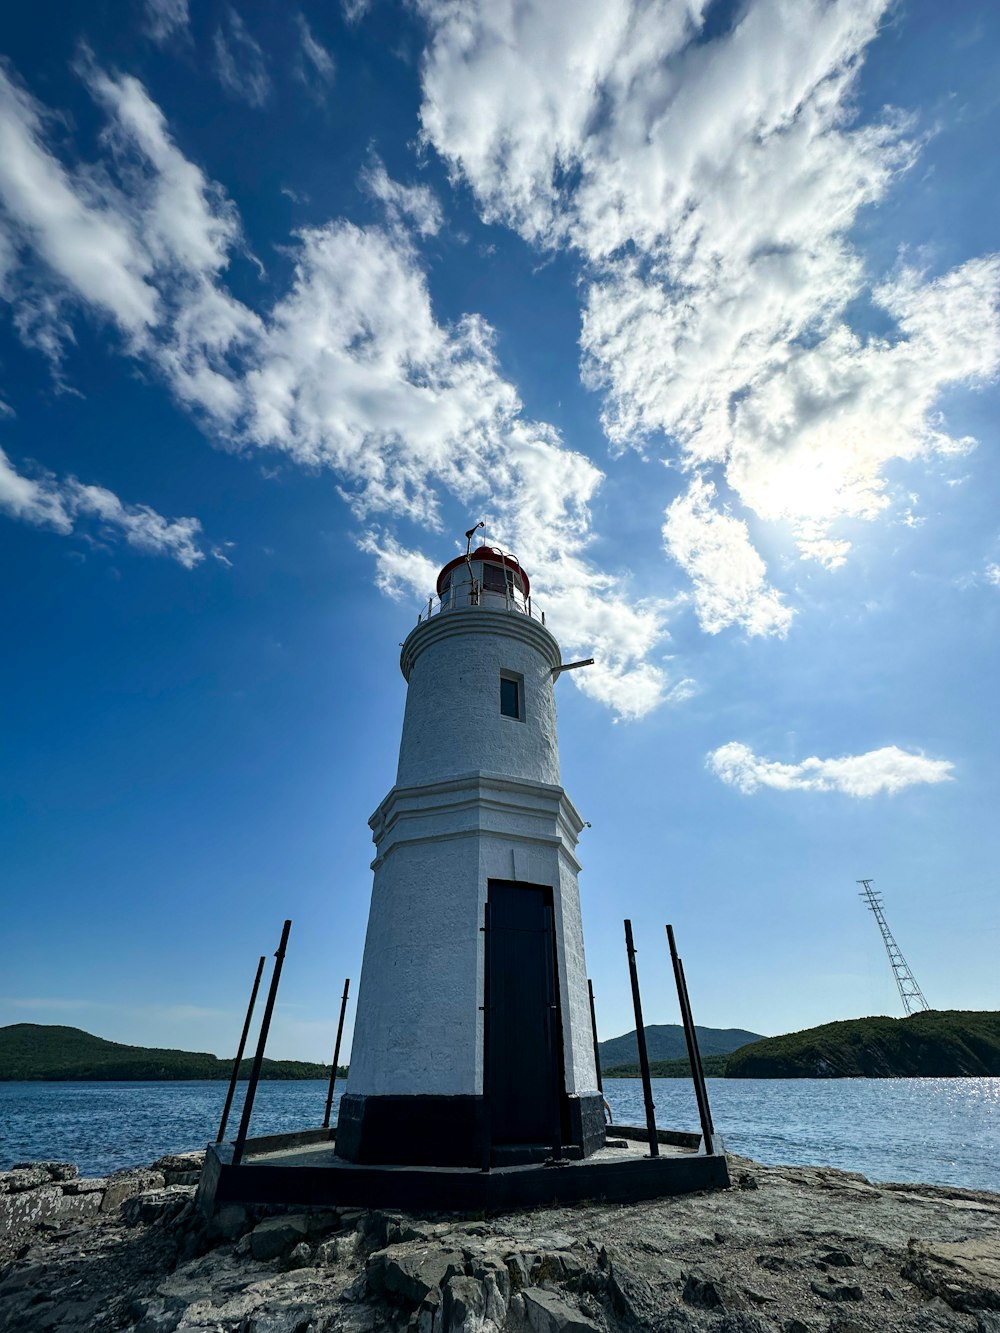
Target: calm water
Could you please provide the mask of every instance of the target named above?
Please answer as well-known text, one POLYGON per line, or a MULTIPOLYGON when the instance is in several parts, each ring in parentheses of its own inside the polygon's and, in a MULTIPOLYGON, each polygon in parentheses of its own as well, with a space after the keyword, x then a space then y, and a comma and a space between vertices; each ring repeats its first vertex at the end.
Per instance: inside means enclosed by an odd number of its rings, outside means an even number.
MULTIPOLYGON (((767 1163, 825 1164, 860 1171, 874 1179, 949 1184, 1000 1191, 1000 1078, 989 1079, 829 1080, 708 1080, 715 1124, 731 1150, 767 1163)), ((0 1170, 16 1161, 54 1159, 75 1161, 84 1174, 101 1174, 121 1166, 148 1163, 163 1153, 199 1148, 215 1137, 226 1089, 223 1083, 197 1081, 174 1083, 0 1083, 0 1170)), ((325 1082, 262 1082, 258 1091, 251 1132, 264 1133, 315 1126, 321 1122, 326 1092, 325 1082)), ((697 1114, 690 1083, 683 1080, 654 1080, 657 1121, 661 1127, 697 1130, 697 1114)), ((645 1123, 640 1082, 608 1079, 605 1091, 617 1122, 645 1123)), ((229 1132, 235 1133, 242 1101, 241 1089, 229 1132)))

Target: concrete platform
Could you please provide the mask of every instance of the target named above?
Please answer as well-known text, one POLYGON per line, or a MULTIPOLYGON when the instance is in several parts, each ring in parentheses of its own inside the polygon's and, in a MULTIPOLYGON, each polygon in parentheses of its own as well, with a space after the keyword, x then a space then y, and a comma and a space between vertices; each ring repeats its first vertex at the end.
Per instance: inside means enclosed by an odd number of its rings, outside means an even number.
POLYGON ((208 1214, 225 1202, 327 1207, 390 1207, 413 1211, 495 1213, 514 1209, 593 1200, 627 1202, 729 1186, 726 1156, 721 1152, 703 1153, 698 1135, 659 1130, 660 1156, 650 1158, 645 1129, 614 1125, 608 1135, 625 1141, 624 1147, 604 1147, 585 1159, 496 1167, 488 1171, 459 1167, 360 1165, 336 1156, 335 1130, 315 1130, 248 1141, 242 1164, 233 1166, 231 1144, 210 1144, 198 1193, 199 1206, 208 1214))

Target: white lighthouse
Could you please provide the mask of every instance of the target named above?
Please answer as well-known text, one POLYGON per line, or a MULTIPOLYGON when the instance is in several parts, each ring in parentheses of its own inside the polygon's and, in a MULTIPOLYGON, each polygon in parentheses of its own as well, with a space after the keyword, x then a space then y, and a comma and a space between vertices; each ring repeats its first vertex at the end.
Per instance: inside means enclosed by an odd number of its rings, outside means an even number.
POLYGON ((337 1154, 355 1162, 481 1166, 588 1155, 604 1143, 603 1105, 597 1086, 583 944, 576 848, 583 821, 561 787, 554 689, 561 667, 559 645, 532 607, 528 575, 512 556, 486 545, 446 564, 437 581, 438 601, 403 643, 400 664, 408 686, 396 783, 370 820, 377 852, 348 1083, 339 1111, 337 1154))

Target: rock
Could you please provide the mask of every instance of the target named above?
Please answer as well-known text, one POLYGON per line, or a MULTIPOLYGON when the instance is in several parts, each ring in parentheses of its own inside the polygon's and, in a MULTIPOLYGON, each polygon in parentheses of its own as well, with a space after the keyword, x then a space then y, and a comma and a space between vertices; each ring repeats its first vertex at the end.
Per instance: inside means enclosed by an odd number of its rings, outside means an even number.
POLYGON ((930 1243, 910 1240, 908 1258, 901 1271, 902 1276, 932 1295, 941 1297, 951 1309, 962 1312, 985 1310, 1000 1311, 1000 1245, 995 1240, 972 1239, 953 1243, 930 1243))
POLYGON ((461 1252, 419 1242, 409 1242, 403 1245, 376 1252, 369 1258, 366 1270, 369 1287, 399 1304, 415 1308, 436 1288, 442 1288, 451 1277, 464 1274, 464 1257, 461 1252))
POLYGON ((314 1259, 315 1264, 322 1267, 331 1266, 340 1261, 344 1253, 344 1242, 339 1236, 321 1242, 316 1249, 314 1259))
POLYGON ((174 1333, 182 1318, 182 1310, 168 1307, 162 1299, 156 1299, 138 1303, 140 1309, 133 1312, 138 1315, 133 1333, 174 1333))
POLYGON ((108 1182, 107 1177, 79 1177, 65 1181, 62 1186, 64 1195, 72 1195, 102 1192, 106 1189, 108 1182))
POLYGON ((474 1278, 462 1276, 454 1276, 443 1289, 443 1333, 481 1333, 486 1307, 486 1295, 483 1285, 474 1278))
POLYGON ((843 1302, 848 1301, 855 1302, 864 1301, 864 1293, 860 1287, 837 1282, 828 1278, 826 1283, 812 1281, 809 1286, 815 1294, 827 1301, 843 1302))
POLYGON ((103 1199, 103 1192, 86 1192, 78 1194, 68 1194, 64 1192, 55 1212, 55 1216, 61 1221, 71 1218, 84 1216, 100 1211, 103 1199))
POLYGON ((627 1269, 620 1262, 614 1261, 608 1283, 608 1291, 614 1311, 620 1317, 642 1327, 651 1319, 658 1305, 656 1296, 649 1282, 643 1277, 627 1269))
POLYGON ((308 1235, 308 1220, 304 1215, 296 1214, 265 1219, 256 1226, 251 1234, 251 1251, 253 1258, 259 1261, 268 1261, 287 1254, 308 1235))
POLYGON ((532 1333, 599 1333, 600 1326, 571 1305, 557 1293, 539 1288, 528 1288, 520 1294, 523 1301, 526 1318, 532 1333))
POLYGON ((0 1179, 3 1193, 14 1194, 21 1193, 49 1183, 50 1177, 46 1169, 40 1165, 26 1164, 12 1169, 4 1173, 0 1179))
POLYGON ((1000 1333, 1000 1315, 986 1311, 977 1312, 976 1318, 977 1322, 976 1329, 976 1333, 1000 1333))
POLYGON ((502 1276, 498 1273, 488 1272, 483 1280, 483 1285, 486 1296, 486 1318, 494 1323, 499 1329, 505 1322, 507 1314, 509 1294, 509 1280, 505 1283, 506 1271, 502 1276))
POLYGON ((313 1328, 314 1308, 308 1305, 295 1305, 275 1310, 260 1310, 245 1320, 241 1327, 247 1333, 305 1333, 313 1328))
POLYGON ((128 1199, 120 1206, 123 1220, 128 1226, 162 1224, 174 1220, 193 1199, 194 1187, 184 1186, 170 1186, 145 1192, 128 1199))
POLYGON ((519 1252, 512 1252, 505 1256, 504 1260, 509 1276, 511 1288, 515 1292, 528 1285, 530 1280, 527 1262, 524 1255, 519 1252))
POLYGON ((712 1333, 779 1333, 779 1326, 769 1319, 757 1314, 736 1312, 724 1314, 721 1319, 713 1324, 712 1333))
POLYGON ((79 1175, 79 1169, 74 1163, 57 1161, 42 1161, 16 1164, 10 1170, 29 1170, 42 1169, 47 1175, 48 1179, 54 1182, 60 1182, 72 1180, 79 1175))
POLYGON ((682 1293, 682 1299, 688 1304, 696 1308, 726 1312, 735 1311, 745 1311, 750 1308, 748 1299, 736 1288, 719 1277, 709 1277, 691 1273, 686 1280, 682 1293))
POLYGON ((306 1267, 312 1263, 313 1253, 311 1247, 304 1241, 295 1245, 290 1252, 288 1256, 288 1263, 290 1268, 294 1269, 306 1267))
POLYGON ((819 1257, 820 1262, 831 1267, 855 1267, 857 1262, 853 1256, 845 1250, 833 1248, 822 1253, 819 1257))
POLYGON ((231 1240, 242 1236, 252 1228, 252 1216, 248 1208, 236 1203, 224 1203, 216 1210, 209 1223, 210 1232, 212 1236, 227 1240, 231 1240))
POLYGON ((0 1195, 0 1235, 36 1224, 55 1215, 62 1204, 63 1194, 58 1185, 43 1185, 38 1187, 0 1195))
POLYGON ((107 1213, 115 1211, 127 1200, 147 1191, 163 1188, 165 1184, 164 1175, 160 1172, 145 1168, 131 1168, 115 1172, 108 1177, 101 1208, 102 1212, 107 1213))

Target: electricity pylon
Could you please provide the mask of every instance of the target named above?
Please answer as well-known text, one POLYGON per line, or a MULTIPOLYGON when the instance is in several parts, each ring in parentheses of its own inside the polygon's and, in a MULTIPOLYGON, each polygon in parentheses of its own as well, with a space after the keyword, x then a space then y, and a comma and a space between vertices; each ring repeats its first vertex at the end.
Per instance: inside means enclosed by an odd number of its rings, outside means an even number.
POLYGON ((873 913, 878 923, 894 976, 907 1016, 919 1011, 928 1011, 930 1008, 891 932, 885 918, 880 894, 872 889, 872 879, 863 879, 856 881, 863 886, 863 892, 859 895, 873 913))

